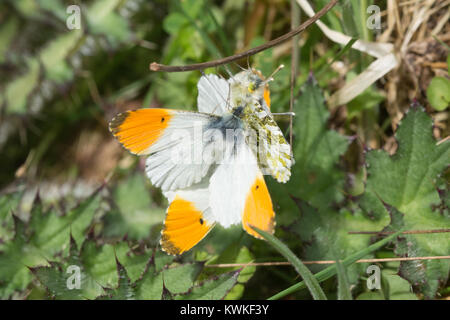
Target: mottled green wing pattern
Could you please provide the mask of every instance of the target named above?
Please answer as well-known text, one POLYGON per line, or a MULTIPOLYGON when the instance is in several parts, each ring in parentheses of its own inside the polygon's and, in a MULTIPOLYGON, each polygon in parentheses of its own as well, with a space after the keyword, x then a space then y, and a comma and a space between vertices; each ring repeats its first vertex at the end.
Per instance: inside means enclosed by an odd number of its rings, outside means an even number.
POLYGON ((263 108, 257 101, 248 104, 244 109, 243 121, 249 134, 248 135, 249 144, 256 153, 260 167, 263 173, 272 175, 278 182, 284 183, 288 181, 291 174, 290 169, 293 162, 292 152, 290 146, 284 137, 279 127, 270 115, 263 108))

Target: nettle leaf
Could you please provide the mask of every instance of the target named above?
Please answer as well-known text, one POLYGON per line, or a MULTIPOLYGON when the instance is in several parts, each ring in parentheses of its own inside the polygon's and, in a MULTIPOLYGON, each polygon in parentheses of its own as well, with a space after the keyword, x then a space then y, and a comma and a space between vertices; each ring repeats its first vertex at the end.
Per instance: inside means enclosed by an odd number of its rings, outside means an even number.
POLYGON ((130 290, 131 283, 138 280, 144 273, 147 265, 153 253, 149 251, 144 251, 139 254, 130 249, 125 242, 121 242, 115 245, 109 244, 98 245, 93 241, 85 241, 80 251, 76 250, 76 245, 74 240, 71 244, 70 256, 62 262, 51 262, 49 267, 40 267, 32 269, 33 273, 44 286, 46 287, 50 297, 57 299, 94 299, 98 297, 119 298, 133 298, 134 296, 130 290), (76 267, 79 272, 80 278, 79 287, 71 286, 67 283, 74 283, 74 273, 69 271, 76 267))
POLYGON ((140 174, 135 174, 129 177, 127 181, 118 185, 113 192, 113 199, 118 206, 108 213, 105 218, 105 227, 104 232, 106 236, 117 236, 122 237, 126 235, 131 239, 142 239, 148 237, 152 231, 152 227, 162 224, 165 214, 164 209, 157 207, 152 203, 149 191, 146 187, 145 175, 140 174))
POLYGON ((128 275, 126 270, 120 263, 116 258, 117 271, 118 273, 118 287, 112 291, 111 289, 107 290, 110 293, 105 296, 100 297, 99 299, 104 300, 135 300, 135 293, 131 285, 131 281, 128 275))
POLYGON ((90 276, 87 269, 82 262, 78 252, 75 240, 71 236, 70 251, 70 256, 63 262, 52 261, 49 266, 41 266, 30 269, 33 274, 42 284, 47 290, 48 295, 54 299, 68 300, 87 299, 91 299, 104 293, 102 286, 90 276))
POLYGON ((203 264, 197 263, 175 264, 163 269, 160 272, 156 271, 155 263, 157 259, 154 257, 142 277, 133 283, 126 273, 126 268, 122 267, 118 264, 118 269, 120 277, 119 285, 113 290, 109 289, 107 295, 100 296, 100 299, 136 299, 143 300, 176 299, 214 299, 222 299, 232 288, 236 283, 237 274, 225 274, 221 276, 210 279, 199 284, 195 284, 196 280, 202 269, 203 264))
POLYGON ((302 94, 296 103, 295 110, 296 115, 294 119, 294 131, 295 137, 293 149, 296 163, 293 168, 291 178, 288 186, 291 194, 311 203, 314 207, 323 207, 342 200, 342 193, 338 190, 343 189, 344 173, 336 167, 340 157, 347 150, 348 140, 335 131, 327 129, 326 125, 329 117, 329 113, 325 105, 323 95, 319 87, 315 83, 315 81, 311 76, 302 89, 302 94))
POLYGON ((362 293, 355 299, 359 300, 418 300, 417 296, 413 292, 410 283, 396 274, 392 269, 386 269, 381 271, 381 290, 377 290, 369 291, 362 293))
POLYGON ((69 249, 70 235, 72 234, 75 242, 79 247, 83 242, 87 231, 93 220, 95 213, 99 207, 100 201, 100 197, 99 192, 97 192, 82 202, 63 216, 57 215, 52 208, 47 212, 43 211, 40 201, 35 201, 31 214, 30 222, 27 224, 15 217, 15 234, 13 239, 5 243, 0 245, 0 296, 7 299, 15 290, 23 290, 30 282, 32 278, 28 268, 39 266, 47 266, 49 261, 69 254, 69 249))
MULTIPOLYGON (((136 298, 139 299, 148 300, 173 298, 180 294, 185 294, 191 290, 196 280, 202 269, 202 263, 185 263, 187 264, 176 265, 165 268, 160 271, 156 271, 156 264, 151 265, 143 277, 136 284, 136 298)), ((153 261, 156 262, 157 258, 153 261)))
POLYGON ((175 299, 184 300, 217 300, 224 299, 227 295, 233 288, 236 285, 240 272, 239 270, 229 272, 205 281, 193 287, 191 291, 188 294, 175 296, 175 299))
POLYGON ((8 241, 14 237, 14 225, 13 214, 14 210, 18 207, 22 194, 21 192, 14 192, 0 196, 0 243, 8 241))
MULTIPOLYGON (((377 220, 372 220, 368 219, 361 209, 355 206, 350 210, 345 208, 338 211, 331 208, 324 208, 316 209, 303 201, 299 200, 297 201, 301 214, 301 218, 289 228, 299 235, 301 239, 305 244, 304 249, 304 256, 306 260, 331 260, 342 259, 350 255, 367 247, 371 244, 371 237, 364 235, 348 234, 349 231, 370 231, 382 229, 389 221, 388 216, 377 220)), ((353 264, 346 269, 348 280, 352 284, 358 283, 359 275, 366 270, 367 264, 360 263, 358 264, 353 264)), ((325 268, 325 265, 312 265, 311 270, 315 273, 325 268)))
MULTIPOLYGON (((244 286, 253 276, 256 270, 256 266, 249 266, 245 267, 233 267, 221 268, 206 267, 202 273, 200 278, 203 279, 213 275, 218 275, 231 272, 232 271, 240 271, 237 283, 225 298, 228 300, 236 300, 242 297, 245 288, 244 286)), ((246 246, 242 246, 240 240, 231 243, 224 251, 208 260, 205 265, 227 263, 238 263, 243 264, 251 262, 255 259, 254 258, 251 252, 246 246)))
MULTIPOLYGON (((381 150, 371 151, 366 155, 368 172, 367 189, 379 197, 388 207, 392 221, 390 229, 397 230, 401 227, 407 230, 416 230, 450 228, 450 219, 449 214, 436 209, 435 205, 441 202, 436 187, 437 178, 449 164, 450 152, 450 142, 444 142, 438 145, 432 135, 432 121, 422 108, 414 107, 405 115, 395 135, 399 145, 397 152, 392 156, 381 150)), ((412 261, 402 262, 400 266, 400 274, 423 293, 428 299, 434 297, 439 286, 447 281, 450 268, 450 260, 430 260, 426 261, 412 261)), ((409 257, 449 255, 450 250, 450 242, 447 234, 439 234, 413 235, 403 235, 396 240, 396 255, 409 257)))

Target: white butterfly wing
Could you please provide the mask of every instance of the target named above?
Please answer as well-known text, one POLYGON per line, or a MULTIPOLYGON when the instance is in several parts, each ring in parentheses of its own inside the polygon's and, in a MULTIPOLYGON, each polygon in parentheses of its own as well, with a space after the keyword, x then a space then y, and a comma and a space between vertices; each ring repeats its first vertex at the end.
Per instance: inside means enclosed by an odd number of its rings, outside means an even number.
POLYGON ((198 99, 197 97, 198 108, 200 112, 209 113, 217 115, 223 115, 227 110, 227 102, 229 99, 229 83, 225 79, 221 78, 216 75, 212 74, 208 74, 201 77, 197 85, 198 89, 198 99))
POLYGON ((110 126, 111 131, 123 146, 133 153, 141 155, 149 155, 146 164, 146 172, 152 183, 164 191, 182 189, 200 181, 207 174, 215 156, 214 144, 202 144, 205 136, 208 140, 211 135, 208 128, 212 122, 217 120, 216 116, 202 113, 178 111, 167 109, 142 109, 134 111, 129 111, 119 115, 111 121, 110 126))

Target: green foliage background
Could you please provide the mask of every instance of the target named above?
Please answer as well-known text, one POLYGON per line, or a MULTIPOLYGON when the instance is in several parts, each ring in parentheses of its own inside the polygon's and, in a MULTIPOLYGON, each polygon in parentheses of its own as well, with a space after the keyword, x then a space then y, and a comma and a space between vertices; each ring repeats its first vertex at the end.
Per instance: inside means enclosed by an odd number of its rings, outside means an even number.
MULTIPOLYGON (((159 106, 196 111, 198 72, 172 73, 151 73, 147 67, 152 60, 171 65, 201 62, 225 56, 266 41, 267 26, 257 12, 275 10, 269 35, 272 39, 290 29, 289 1, 278 1, 274 7, 264 1, 122 0, 60 1, 56 0, 10 0, 0 4, 0 213, 0 298, 9 299, 266 299, 300 282, 295 267, 207 267, 212 264, 284 261, 282 255, 267 242, 250 237, 238 226, 227 229, 217 227, 190 252, 175 258, 161 252, 158 242, 167 203, 161 193, 148 182, 143 171, 143 160, 128 154, 119 147, 107 130, 107 123, 116 113, 133 108, 159 106), (80 5, 82 12, 82 30, 68 30, 66 26, 66 7, 72 4, 80 5), (67 289, 70 274, 66 270, 72 265, 79 266, 82 274, 81 289, 67 289)), ((448 115, 444 97, 434 88, 402 106, 405 111, 399 126, 390 125, 393 120, 386 110, 386 94, 382 86, 375 84, 338 111, 328 108, 326 100, 336 88, 336 82, 346 82, 370 64, 371 58, 326 40, 315 25, 302 34, 303 44, 298 58, 299 70, 294 93, 293 151, 296 161, 290 182, 281 185, 266 177, 277 215, 276 237, 302 260, 342 260, 367 248, 382 237, 348 234, 349 231, 386 231, 436 229, 450 229, 449 178, 450 141, 437 141, 433 123, 438 111, 448 115), (350 68, 346 78, 328 64, 337 55, 350 68), (396 148, 387 148, 388 141, 395 142, 396 148)), ((381 263, 383 289, 370 291, 366 285, 368 263, 337 264, 337 276, 322 280, 321 286, 328 299, 440 299, 450 297, 450 259, 381 263)), ((450 233, 398 236, 388 244, 364 256, 368 258, 436 256, 450 255, 450 233)), ((282 54, 270 49, 239 63, 246 68, 248 62, 267 76, 282 62, 285 66, 271 84, 272 111, 277 112, 289 111, 291 51, 282 54)), ((361 8, 375 1, 344 1, 322 19, 331 28, 370 42, 375 36, 365 29, 361 8)), ((287 296, 292 299, 312 299, 307 290, 294 290, 287 296)), ((288 120, 280 117, 279 125, 288 137, 288 120)), ((322 265, 309 265, 315 275, 326 268, 322 265)), ((224 67, 205 70, 228 76, 224 67)), ((234 73, 240 70, 236 63, 226 67, 234 73)), ((327 1, 315 1, 316 8, 322 7, 327 1)), ((449 135, 447 123, 440 136, 449 135)), ((376 1, 385 9, 387 1, 376 1)))

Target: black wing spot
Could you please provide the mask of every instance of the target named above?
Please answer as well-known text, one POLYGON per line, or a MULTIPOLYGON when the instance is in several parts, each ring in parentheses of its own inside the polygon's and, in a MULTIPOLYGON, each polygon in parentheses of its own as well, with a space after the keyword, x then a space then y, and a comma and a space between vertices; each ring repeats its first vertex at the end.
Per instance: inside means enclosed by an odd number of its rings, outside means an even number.
POLYGON ((256 185, 255 189, 258 190, 259 189, 259 185, 256 185))
POLYGON ((161 123, 162 123, 166 120, 165 119, 163 116, 161 119, 161 123))
POLYGON ((203 225, 204 221, 201 217, 200 220, 199 220, 201 225, 203 225))

